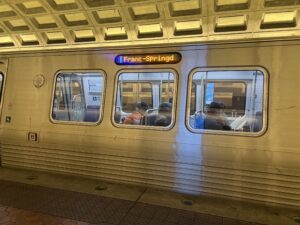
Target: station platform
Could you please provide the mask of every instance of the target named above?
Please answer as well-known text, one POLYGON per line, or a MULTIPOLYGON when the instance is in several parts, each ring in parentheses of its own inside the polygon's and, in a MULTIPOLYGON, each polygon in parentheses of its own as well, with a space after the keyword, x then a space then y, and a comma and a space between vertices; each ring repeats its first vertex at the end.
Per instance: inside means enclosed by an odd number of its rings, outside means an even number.
POLYGON ((194 196, 139 186, 128 185, 63 175, 59 175, 33 171, 0 167, 0 225, 274 225, 295 225, 300 224, 300 210, 279 206, 272 206, 254 202, 248 202, 209 196, 194 196))

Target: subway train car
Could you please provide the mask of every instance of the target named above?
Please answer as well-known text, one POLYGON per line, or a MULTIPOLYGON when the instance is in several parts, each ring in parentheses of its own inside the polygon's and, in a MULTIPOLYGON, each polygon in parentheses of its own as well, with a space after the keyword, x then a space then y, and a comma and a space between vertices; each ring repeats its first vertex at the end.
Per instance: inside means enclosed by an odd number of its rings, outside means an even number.
MULTIPOLYGON (((182 43, 168 42, 155 43, 156 37, 145 32, 145 38, 150 38, 153 42, 139 41, 134 45, 111 42, 111 46, 87 48, 62 46, 59 38, 46 33, 46 47, 34 47, 34 40, 24 38, 22 43, 32 45, 10 50, 9 41, 0 38, 2 48, 0 61, 1 83, 1 166, 59 173, 159 188, 197 195, 207 194, 293 206, 300 206, 300 141, 299 137, 300 129, 299 105, 300 67, 299 59, 300 41, 290 37, 298 32, 294 19, 288 20, 291 14, 273 15, 257 22, 257 18, 263 14, 261 10, 251 14, 260 2, 265 2, 266 11, 278 13, 278 5, 267 5, 275 1, 251 1, 255 6, 247 4, 250 8, 237 8, 238 12, 249 13, 251 21, 261 25, 258 29, 275 29, 277 36, 269 30, 257 32, 257 36, 248 38, 255 23, 233 23, 203 23, 203 32, 198 39, 191 40, 186 29, 175 31, 188 36, 182 43), (206 26, 216 26, 210 36, 206 26), (201 42, 205 34, 209 38, 201 42), (229 33, 232 37, 221 36, 229 33), (289 37, 284 37, 287 29, 289 37)), ((296 5, 287 6, 287 10, 293 11, 296 5)), ((208 18, 215 18, 220 14, 213 14, 208 18)), ((138 34, 144 36, 142 27, 138 34)), ((191 35, 196 35, 192 29, 191 35)))

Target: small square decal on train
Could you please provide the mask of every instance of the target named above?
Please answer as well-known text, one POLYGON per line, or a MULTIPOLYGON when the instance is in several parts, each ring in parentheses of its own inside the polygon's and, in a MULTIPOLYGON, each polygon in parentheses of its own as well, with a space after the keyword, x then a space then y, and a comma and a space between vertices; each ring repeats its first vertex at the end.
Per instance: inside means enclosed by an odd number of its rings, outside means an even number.
POLYGON ((28 132, 28 141, 35 142, 39 141, 38 140, 38 133, 34 132, 28 132))
POLYGON ((11 121, 11 117, 10 116, 6 116, 6 120, 5 118, 6 123, 10 123, 11 121))

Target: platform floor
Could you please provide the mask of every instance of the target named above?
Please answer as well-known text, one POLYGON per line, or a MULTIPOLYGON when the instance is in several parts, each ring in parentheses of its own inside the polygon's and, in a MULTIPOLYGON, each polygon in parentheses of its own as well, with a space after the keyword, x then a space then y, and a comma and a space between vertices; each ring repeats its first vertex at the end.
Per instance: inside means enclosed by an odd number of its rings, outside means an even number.
POLYGON ((297 225, 300 212, 296 209, 262 205, 257 203, 252 203, 206 196, 193 196, 142 187, 100 181, 69 176, 57 175, 16 169, 0 168, 0 225, 119 225, 274 225, 297 225))

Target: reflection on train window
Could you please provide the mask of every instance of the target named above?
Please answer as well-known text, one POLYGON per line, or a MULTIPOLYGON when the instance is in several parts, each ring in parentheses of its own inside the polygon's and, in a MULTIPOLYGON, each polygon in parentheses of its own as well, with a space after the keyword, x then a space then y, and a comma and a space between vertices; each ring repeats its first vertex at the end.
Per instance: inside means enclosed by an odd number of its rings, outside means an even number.
POLYGON ((168 102, 172 103, 173 99, 174 86, 174 82, 169 80, 168 82, 164 81, 162 82, 161 87, 161 101, 164 102, 168 102))
POLYGON ((168 127, 172 124, 174 89, 174 74, 170 72, 124 72, 119 75, 118 80, 118 90, 116 98, 114 118, 115 123, 124 125, 153 126, 168 127))
POLYGON ((139 82, 141 83, 133 82, 123 82, 120 84, 122 91, 122 108, 125 112, 130 113, 131 113, 135 110, 136 102, 145 102, 149 107, 153 106, 152 85, 151 83, 147 82, 139 82))
POLYGON ((205 105, 208 106, 211 102, 215 102, 222 103, 224 113, 228 115, 230 114, 234 114, 235 118, 237 116, 244 116, 245 112, 246 94, 246 83, 238 81, 217 81, 211 82, 207 81, 209 82, 204 83, 204 90, 205 105))
POLYGON ((55 91, 54 94, 52 112, 52 119, 56 121, 67 121, 78 122, 95 123, 99 121, 101 117, 101 109, 103 100, 104 78, 104 74, 97 72, 67 72, 63 73, 59 73, 56 77, 55 91))
POLYGON ((264 74, 260 71, 247 71, 201 71, 194 73, 191 80, 189 97, 190 99, 188 124, 191 129, 195 131, 200 130, 220 130, 228 132, 242 132, 255 133, 261 131, 263 128, 264 90, 264 74))

